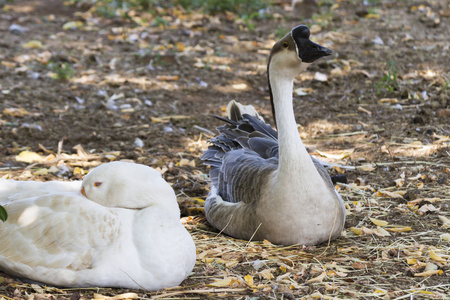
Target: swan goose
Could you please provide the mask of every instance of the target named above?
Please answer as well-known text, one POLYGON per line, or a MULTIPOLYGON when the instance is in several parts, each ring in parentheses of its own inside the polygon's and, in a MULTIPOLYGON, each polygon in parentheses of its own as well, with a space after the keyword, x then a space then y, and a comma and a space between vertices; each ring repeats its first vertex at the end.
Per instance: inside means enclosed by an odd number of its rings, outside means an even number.
POLYGON ((55 182, 43 183, 0 180, 0 204, 4 206, 9 216, 6 222, 0 222, 0 270, 12 275, 52 285, 70 287, 87 287, 92 286, 130 288, 154 290, 178 285, 189 275, 195 264, 196 252, 193 240, 180 221, 180 213, 174 191, 157 170, 144 165, 122 162, 112 162, 93 169, 80 184, 55 182))
POLYGON ((296 76, 318 58, 332 54, 330 50, 311 41, 308 27, 301 25, 294 28, 273 46, 269 59, 267 71, 272 109, 277 126, 278 132, 265 123, 252 106, 247 106, 231 101, 228 106, 228 118, 217 117, 229 124, 217 128, 220 134, 211 140, 211 144, 202 157, 204 163, 210 166, 211 190, 205 202, 205 214, 208 222, 219 230, 233 237, 248 240, 261 240, 266 239, 275 244, 291 245, 295 244, 314 245, 335 239, 341 234, 345 220, 345 207, 342 199, 336 191, 328 174, 320 162, 309 155, 298 133, 293 107, 293 83, 296 76))

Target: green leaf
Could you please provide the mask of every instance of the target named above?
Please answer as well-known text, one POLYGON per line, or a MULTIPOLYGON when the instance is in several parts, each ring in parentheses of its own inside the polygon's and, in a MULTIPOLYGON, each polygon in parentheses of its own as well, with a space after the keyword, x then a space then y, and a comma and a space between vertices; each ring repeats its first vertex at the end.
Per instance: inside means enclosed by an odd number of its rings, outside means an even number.
POLYGON ((8 216, 8 215, 4 207, 0 205, 0 220, 4 221, 3 222, 7 220, 8 216))

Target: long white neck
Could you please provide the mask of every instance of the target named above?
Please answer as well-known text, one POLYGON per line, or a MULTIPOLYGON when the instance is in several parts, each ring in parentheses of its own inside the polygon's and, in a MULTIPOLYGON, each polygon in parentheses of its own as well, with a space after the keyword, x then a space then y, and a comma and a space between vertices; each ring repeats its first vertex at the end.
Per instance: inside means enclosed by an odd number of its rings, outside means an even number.
POLYGON ((302 142, 298 132, 293 107, 293 80, 280 72, 272 71, 269 75, 273 99, 273 103, 275 110, 275 116, 278 130, 279 152, 279 157, 278 174, 291 175, 297 170, 301 170, 305 171, 305 168, 315 168, 308 153, 302 142))

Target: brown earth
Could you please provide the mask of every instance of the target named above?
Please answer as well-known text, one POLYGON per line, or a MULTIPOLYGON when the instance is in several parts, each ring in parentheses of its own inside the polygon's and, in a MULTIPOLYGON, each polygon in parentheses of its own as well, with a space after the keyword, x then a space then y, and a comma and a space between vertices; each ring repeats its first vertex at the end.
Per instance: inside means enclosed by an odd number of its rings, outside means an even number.
MULTIPOLYGON (((294 299, 303 297, 308 299, 355 298, 365 299, 450 298, 448 220, 449 216, 450 132, 449 55, 450 39, 450 1, 368 1, 371 5, 364 5, 363 1, 337 1, 327 15, 325 6, 319 18, 302 21, 281 4, 270 7, 272 18, 252 21, 255 29, 251 30, 233 14, 214 16, 185 12, 180 8, 157 9, 159 15, 130 10, 125 17, 99 17, 89 4, 64 6, 61 1, 34 1, 16 0, 5 4, 0 16, 0 177, 27 180, 79 180, 92 167, 108 161, 125 159, 159 168, 177 192, 186 225, 197 243, 198 259, 194 272, 180 287, 157 292, 134 291, 139 297, 186 298, 294 299), (265 65, 271 45, 300 22, 312 25, 312 39, 334 50, 334 55, 318 61, 297 78, 294 102, 300 134, 312 153, 329 161, 356 169, 330 168, 330 174, 345 173, 349 184, 337 186, 346 201, 349 214, 343 236, 329 245, 281 247, 265 242, 245 242, 220 235, 203 219, 202 202, 208 192, 207 168, 198 160, 219 123, 211 114, 224 114, 224 107, 232 99, 255 106, 267 120, 272 121, 268 99, 265 65), (35 161, 16 157, 25 150, 39 154, 35 161), (9 29, 13 23, 25 27, 26 31, 9 29), (318 72, 328 76, 323 82, 315 78, 318 72), (62 29, 77 21, 73 29, 62 29)), ((130 291, 119 289, 55 289, 27 284, 0 274, 0 299, 72 299, 113 296, 130 291)))

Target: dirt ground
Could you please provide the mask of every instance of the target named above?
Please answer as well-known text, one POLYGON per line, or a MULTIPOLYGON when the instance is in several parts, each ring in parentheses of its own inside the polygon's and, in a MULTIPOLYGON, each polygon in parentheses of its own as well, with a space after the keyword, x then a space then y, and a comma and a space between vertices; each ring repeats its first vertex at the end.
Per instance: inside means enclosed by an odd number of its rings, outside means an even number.
POLYGON ((119 289, 61 289, 27 284, 0 272, 0 299, 35 299, 144 298, 203 299, 207 298, 254 299, 450 299, 450 220, 450 63, 450 1, 330 1, 319 16, 305 20, 293 16, 287 5, 277 4, 270 7, 271 18, 251 21, 253 30, 231 13, 211 16, 175 8, 157 10, 159 15, 130 10, 125 17, 101 17, 88 5, 63 5, 62 1, 15 0, 4 4, 0 16, 0 177, 27 180, 81 180, 89 169, 112 160, 128 160, 158 168, 177 193, 184 222, 197 244, 198 260, 192 275, 179 287, 156 292, 134 291, 119 289), (208 190, 208 169, 198 160, 219 123, 211 115, 223 115, 227 102, 233 99, 254 106, 273 124, 266 80, 266 62, 271 45, 295 26, 302 23, 308 24, 312 31, 312 39, 333 50, 334 55, 318 61, 298 77, 295 85, 294 102, 300 134, 311 153, 324 160, 340 165, 329 170, 331 174, 345 174, 349 182, 337 185, 346 203, 348 214, 345 230, 340 238, 329 245, 283 247, 264 242, 246 242, 221 235, 205 221, 202 209, 208 190))

